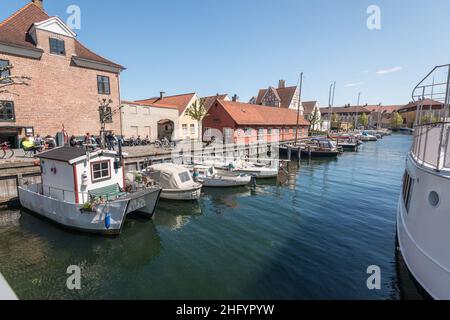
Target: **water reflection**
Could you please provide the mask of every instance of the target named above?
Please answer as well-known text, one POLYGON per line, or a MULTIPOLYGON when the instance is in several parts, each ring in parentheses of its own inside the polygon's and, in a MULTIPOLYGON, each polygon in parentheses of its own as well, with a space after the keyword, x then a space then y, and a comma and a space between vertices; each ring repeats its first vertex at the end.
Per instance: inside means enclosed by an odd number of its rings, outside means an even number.
POLYGON ((2 263, 0 268, 5 277, 14 280, 12 285, 19 297, 43 299, 59 299, 70 294, 69 298, 100 297, 111 294, 104 288, 108 287, 108 280, 113 281, 120 280, 121 270, 140 270, 161 254, 161 242, 153 222, 137 215, 127 218, 122 234, 118 237, 105 237, 71 231, 27 212, 22 210, 19 222, 21 228, 2 227, 0 231, 3 240, 0 243, 0 261, 8 261, 8 263, 2 263), (67 276, 66 271, 69 265, 77 265, 82 269, 83 290, 76 292, 68 292, 65 286, 67 276))
POLYGON ((166 200, 162 199, 159 203, 154 217, 154 223, 158 226, 163 226, 168 228, 171 230, 176 231, 181 229, 185 226, 194 218, 202 215, 202 209, 198 201, 190 201, 182 202, 166 200))
POLYGON ((244 198, 253 196, 255 194, 250 187, 239 187, 235 188, 204 188, 203 193, 204 201, 213 205, 214 211, 215 213, 220 215, 225 213, 226 210, 231 209, 238 209, 240 205, 240 198, 244 198))

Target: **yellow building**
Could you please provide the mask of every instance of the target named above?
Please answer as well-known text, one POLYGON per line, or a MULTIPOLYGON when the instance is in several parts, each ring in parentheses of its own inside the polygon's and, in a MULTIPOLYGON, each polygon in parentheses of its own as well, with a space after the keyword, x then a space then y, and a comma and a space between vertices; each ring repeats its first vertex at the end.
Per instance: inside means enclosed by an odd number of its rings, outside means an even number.
POLYGON ((133 137, 136 138, 140 136, 143 139, 147 137, 153 142, 157 139, 167 138, 170 140, 174 140, 178 139, 177 132, 179 117, 178 110, 179 109, 173 106, 154 103, 156 104, 147 104, 132 102, 122 101, 121 108, 122 135, 129 138, 133 137))
POLYGON ((195 103, 199 100, 198 94, 194 93, 183 94, 171 96, 165 96, 163 91, 158 98, 152 98, 144 100, 139 100, 134 102, 134 103, 150 105, 159 104, 157 105, 172 106, 178 110, 178 123, 176 127, 176 135, 179 139, 188 140, 198 140, 198 133, 202 131, 198 127, 198 122, 186 115, 186 110, 195 103))

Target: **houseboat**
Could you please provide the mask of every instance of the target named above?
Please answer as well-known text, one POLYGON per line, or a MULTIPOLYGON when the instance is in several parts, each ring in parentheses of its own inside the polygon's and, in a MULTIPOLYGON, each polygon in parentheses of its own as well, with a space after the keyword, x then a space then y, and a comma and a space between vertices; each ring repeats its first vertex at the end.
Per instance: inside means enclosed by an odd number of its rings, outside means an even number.
POLYGON ((446 79, 450 69, 450 65, 436 67, 419 84, 415 89, 413 95, 414 101, 418 101, 418 122, 415 126, 413 144, 411 150, 407 156, 405 172, 403 178, 403 189, 399 200, 397 220, 397 232, 398 248, 411 274, 432 298, 450 300, 450 252, 447 247, 450 242, 450 198, 448 194, 450 187, 450 153, 449 142, 450 130, 449 107, 449 83, 435 85, 433 79, 444 75, 446 79), (437 123, 422 123, 420 100, 428 99, 430 90, 432 95, 439 96, 440 92, 445 106, 437 123))
POLYGON ((84 148, 72 148, 66 146, 42 153, 36 157, 40 158, 41 172, 41 184, 19 186, 18 190, 20 202, 23 207, 39 215, 64 226, 82 231, 106 234, 120 234, 127 214, 138 211, 149 217, 153 216, 161 191, 160 186, 148 186, 142 185, 127 193, 123 166, 122 155, 115 152, 103 150, 90 151, 84 148))

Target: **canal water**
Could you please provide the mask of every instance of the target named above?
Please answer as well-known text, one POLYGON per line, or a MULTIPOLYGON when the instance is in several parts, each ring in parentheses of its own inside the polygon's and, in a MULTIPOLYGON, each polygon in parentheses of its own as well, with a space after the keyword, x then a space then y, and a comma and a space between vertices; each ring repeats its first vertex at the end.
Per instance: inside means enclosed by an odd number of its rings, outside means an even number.
POLYGON ((302 161, 299 169, 291 163, 291 177, 283 184, 273 181, 259 182, 257 189, 204 190, 203 198, 197 203, 177 203, 161 201, 154 222, 138 217, 128 218, 122 236, 114 238, 105 238, 68 231, 22 211, 5 212, 0 223, 0 270, 21 299, 394 299, 418 297, 414 284, 396 257, 395 241, 396 208, 400 191, 406 153, 410 148, 412 137, 403 135, 394 135, 377 142, 366 143, 358 153, 346 153, 336 160, 302 161), (81 266, 81 290, 69 291, 66 286, 67 268, 71 265, 81 266), (381 268, 381 290, 368 290, 367 285, 367 268, 373 264, 381 268))

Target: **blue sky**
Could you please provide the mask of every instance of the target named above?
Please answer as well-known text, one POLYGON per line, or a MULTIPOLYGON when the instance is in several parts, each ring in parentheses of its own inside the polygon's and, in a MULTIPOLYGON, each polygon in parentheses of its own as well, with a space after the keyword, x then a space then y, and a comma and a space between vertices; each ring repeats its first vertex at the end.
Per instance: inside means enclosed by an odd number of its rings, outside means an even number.
MULTIPOLYGON (((81 8, 81 30, 76 30, 79 40, 96 52, 128 68, 121 76, 122 99, 140 99, 158 95, 160 90, 172 94, 197 92, 202 96, 220 93, 238 94, 245 102, 261 88, 278 85, 278 79, 285 79, 288 85, 297 83, 300 71, 305 73, 303 100, 318 100, 322 106, 327 104, 329 86, 333 81, 337 81, 335 106, 357 102, 358 92, 362 92, 362 103, 404 104, 410 100, 412 88, 434 65, 450 63, 450 18, 450 0, 411 1, 403 0, 156 0, 95 0, 45 0, 45 8, 50 15, 57 15, 65 21, 68 16, 65 9, 73 3, 81 8), (369 5, 378 5, 381 10, 381 30, 369 30, 365 24, 369 16, 366 12, 369 5)), ((27 0, 0 0, 0 19, 2 20, 30 1, 27 0)))

